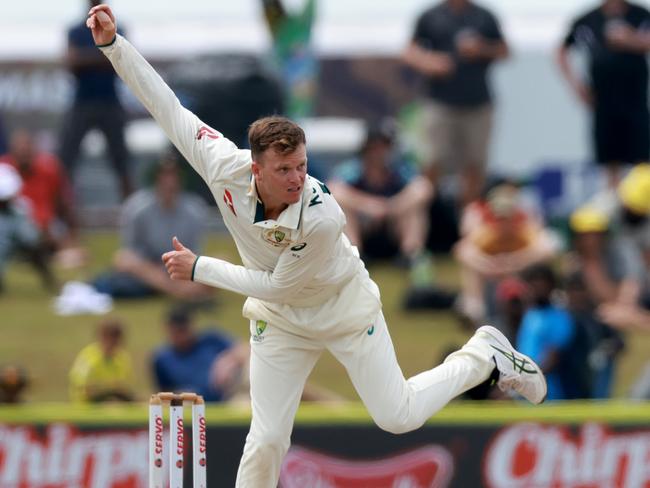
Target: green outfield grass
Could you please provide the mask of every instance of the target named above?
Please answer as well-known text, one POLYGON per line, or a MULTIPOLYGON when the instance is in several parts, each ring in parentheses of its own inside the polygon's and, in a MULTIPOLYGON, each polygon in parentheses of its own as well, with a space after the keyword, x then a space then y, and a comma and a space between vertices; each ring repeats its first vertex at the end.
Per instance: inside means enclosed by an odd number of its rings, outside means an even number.
MULTIPOLYGON (((37 276, 27 264, 15 263, 8 268, 4 294, 0 296, 0 364, 15 363, 25 366, 33 380, 27 398, 32 401, 64 401, 68 398, 67 374, 75 354, 92 339, 99 317, 90 315, 66 317, 56 316, 52 310, 52 298, 41 286, 37 276)), ((406 283, 406 273, 387 264, 369 269, 381 290, 385 314, 404 374, 408 376, 437 364, 445 351, 464 342, 468 334, 460 329, 451 314, 429 312, 407 313, 399 308, 406 283)), ((117 301, 113 314, 123 319, 127 326, 127 346, 134 359, 136 370, 135 386, 139 399, 146 399, 152 390, 149 361, 152 350, 164 341, 162 318, 171 302, 163 297, 136 301, 117 301)), ((201 326, 217 324, 243 340, 248 338, 248 324, 241 316, 242 296, 220 291, 214 309, 200 312, 197 318, 201 326)), ((112 254, 119 242, 116 233, 89 233, 82 237, 90 252, 93 261, 83 270, 57 272, 62 280, 88 279, 109 265, 112 254)), ((628 336, 628 346, 617 373, 616 396, 623 396, 647 359, 650 348, 650 334, 637 334, 628 336)), ((326 352, 311 375, 311 382, 334 391, 349 399, 358 398, 343 368, 326 352)), ((204 253, 239 262, 235 248, 228 235, 212 235, 204 253)), ((457 285, 456 268, 450 260, 440 260, 437 266, 437 275, 443 283, 452 287, 457 285)))
MULTIPOLYGON (((554 402, 528 409, 524 404, 515 402, 454 402, 453 408, 444 408, 426 422, 430 425, 500 425, 515 422, 533 422, 578 424, 588 422, 603 422, 613 425, 637 425, 645 423, 650 415, 650 402, 636 403, 610 400, 605 402, 574 401, 570 402, 554 402)), ((31 425, 44 425, 54 422, 69 422, 78 425, 126 425, 143 426, 149 413, 145 402, 134 404, 74 405, 56 402, 45 402, 24 405, 0 405, 0 423, 31 425)), ((302 404, 296 415, 296 423, 300 425, 366 425, 374 423, 364 406, 357 401, 335 405, 308 403, 302 404)), ((248 425, 250 421, 250 409, 245 405, 213 404, 206 407, 206 417, 208 425, 248 425)), ((191 424, 191 409, 185 408, 184 412, 186 424, 191 424)))

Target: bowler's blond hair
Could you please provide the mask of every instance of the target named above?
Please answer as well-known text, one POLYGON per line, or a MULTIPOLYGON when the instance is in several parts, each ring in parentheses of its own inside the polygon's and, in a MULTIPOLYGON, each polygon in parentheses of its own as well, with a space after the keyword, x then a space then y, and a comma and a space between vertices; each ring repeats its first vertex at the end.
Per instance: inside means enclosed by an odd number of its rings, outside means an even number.
POLYGON ((286 117, 278 116, 269 116, 257 120, 249 126, 248 137, 253 159, 254 161, 258 161, 261 155, 266 151, 270 149, 279 154, 284 155, 293 153, 301 144, 306 144, 306 139, 303 129, 297 124, 286 117))

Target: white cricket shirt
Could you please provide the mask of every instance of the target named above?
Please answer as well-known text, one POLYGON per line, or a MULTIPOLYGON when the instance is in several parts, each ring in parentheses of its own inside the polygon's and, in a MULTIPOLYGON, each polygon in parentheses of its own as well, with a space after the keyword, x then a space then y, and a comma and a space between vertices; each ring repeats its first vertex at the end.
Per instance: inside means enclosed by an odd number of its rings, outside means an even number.
POLYGON ((243 262, 243 267, 218 259, 200 256, 194 270, 194 281, 236 292, 264 302, 299 307, 314 307, 324 303, 339 292, 355 275, 366 270, 355 249, 343 233, 345 216, 325 185, 310 176, 306 178, 301 201, 291 205, 281 213, 277 220, 265 220, 263 204, 258 198, 252 176, 250 151, 238 149, 233 143, 182 106, 172 91, 149 64, 126 39, 118 34, 115 42, 102 50, 126 84, 152 115, 173 143, 209 186, 243 262))

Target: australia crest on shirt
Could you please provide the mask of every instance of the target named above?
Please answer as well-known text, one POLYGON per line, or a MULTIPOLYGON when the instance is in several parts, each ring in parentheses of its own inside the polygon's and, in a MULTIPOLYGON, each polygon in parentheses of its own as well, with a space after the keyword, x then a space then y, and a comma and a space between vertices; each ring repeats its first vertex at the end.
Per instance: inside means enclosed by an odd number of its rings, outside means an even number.
POLYGON ((285 247, 292 243, 290 233, 280 228, 272 228, 268 229, 263 229, 262 236, 265 241, 271 244, 276 247, 285 247))

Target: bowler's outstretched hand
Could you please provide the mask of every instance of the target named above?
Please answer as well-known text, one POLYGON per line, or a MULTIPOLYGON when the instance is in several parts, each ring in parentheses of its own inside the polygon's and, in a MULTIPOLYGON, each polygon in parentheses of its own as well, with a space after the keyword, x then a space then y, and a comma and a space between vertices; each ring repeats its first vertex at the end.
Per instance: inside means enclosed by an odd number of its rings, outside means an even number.
POLYGON ((182 245, 182 243, 175 236, 172 241, 174 250, 163 254, 162 259, 169 275, 172 280, 191 280, 192 276, 192 270, 197 257, 191 250, 182 245))
POLYGON ((116 33, 116 23, 115 18, 109 6, 104 4, 101 4, 90 9, 86 23, 87 27, 91 29, 95 44, 98 45, 105 45, 111 43, 115 37, 116 33))

